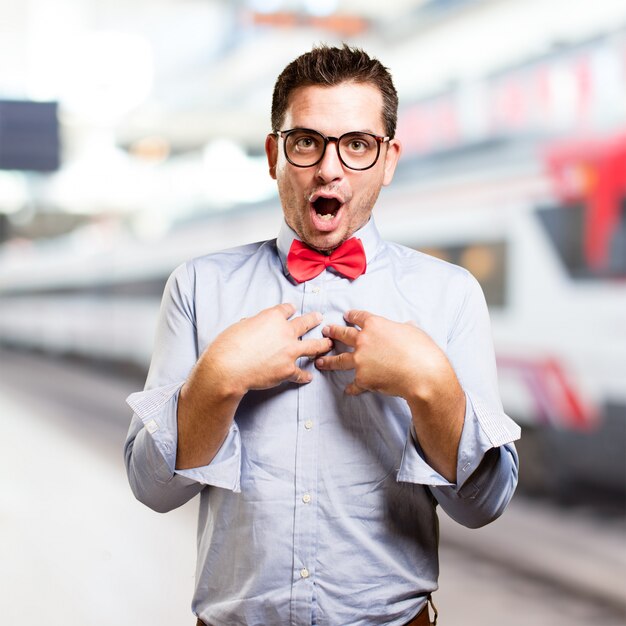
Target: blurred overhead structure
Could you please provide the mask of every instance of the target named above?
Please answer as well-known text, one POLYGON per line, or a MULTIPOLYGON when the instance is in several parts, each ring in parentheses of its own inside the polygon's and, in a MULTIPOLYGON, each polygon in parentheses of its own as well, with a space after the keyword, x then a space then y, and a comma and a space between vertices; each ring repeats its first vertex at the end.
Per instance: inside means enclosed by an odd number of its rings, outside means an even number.
MULTIPOLYGON (((0 98, 58 101, 63 148, 61 172, 47 179, 29 177, 25 201, 33 210, 121 214, 144 211, 184 215, 268 198, 268 188, 261 183, 263 144, 268 129, 272 84, 285 63, 317 43, 362 45, 390 68, 399 91, 401 106, 399 132, 405 144, 405 165, 412 156, 421 158, 494 140, 585 131, 607 132, 624 122, 626 4, 622 0, 582 3, 572 12, 570 0, 237 0, 138 0, 134 2, 85 0, 28 0, 12 4, 4 0, 0 28, 0 98), (223 182, 237 176, 214 168, 221 159, 205 158, 210 146, 236 145, 238 153, 252 157, 247 170, 255 171, 243 197, 234 197, 241 184, 225 191, 223 182)), ((0 183, 0 213, 15 213, 15 190, 21 182, 0 183)))

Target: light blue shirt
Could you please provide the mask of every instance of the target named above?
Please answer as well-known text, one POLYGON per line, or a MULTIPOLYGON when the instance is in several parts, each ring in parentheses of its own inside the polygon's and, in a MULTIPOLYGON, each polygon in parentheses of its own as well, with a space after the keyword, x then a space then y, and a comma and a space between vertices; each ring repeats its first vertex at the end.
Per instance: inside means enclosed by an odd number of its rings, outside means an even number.
MULTIPOLYGON (((367 272, 352 282, 329 269, 312 280, 298 284, 290 277, 284 261, 295 234, 285 223, 277 239, 243 246, 197 258, 177 268, 168 281, 163 298, 155 349, 145 389, 127 398, 134 412, 124 452, 129 479, 135 497, 157 511, 170 511, 200 493, 196 585, 191 609, 211 626, 258 625, 329 626, 402 625, 421 610, 429 593, 438 587, 438 535, 437 504, 459 523, 478 528, 502 514, 517 484, 517 457, 512 441, 519 437, 519 428, 504 413, 498 393, 494 355, 487 308, 478 282, 464 269, 381 239, 372 219, 355 235, 362 240, 367 256, 367 272), (425 462, 417 440, 405 400, 368 391, 356 397, 344 395, 344 388, 353 379, 354 371, 318 371, 306 357, 299 365, 314 372, 311 384, 285 383, 271 390, 249 392, 240 404, 226 440, 209 466, 175 471, 178 391, 201 353, 227 326, 281 302, 291 302, 299 314, 319 310, 325 321, 304 337, 320 337, 324 324, 344 324, 343 313, 350 309, 363 309, 399 322, 414 321, 445 351, 466 394, 466 414, 458 456, 456 483, 451 484, 425 462)), ((335 350, 348 349, 337 342, 335 350)))

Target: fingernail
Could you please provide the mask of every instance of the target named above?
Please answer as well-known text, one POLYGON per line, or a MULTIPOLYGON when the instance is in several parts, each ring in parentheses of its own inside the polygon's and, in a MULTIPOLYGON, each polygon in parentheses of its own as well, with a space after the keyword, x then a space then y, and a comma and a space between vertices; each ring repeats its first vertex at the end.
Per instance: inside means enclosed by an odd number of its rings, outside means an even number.
POLYGON ((330 332, 330 327, 328 326, 324 326, 322 329, 322 334, 324 335, 328 335, 330 332))
POLYGON ((315 365, 319 367, 323 366, 324 364, 324 359, 322 358, 317 358, 315 362, 315 365))

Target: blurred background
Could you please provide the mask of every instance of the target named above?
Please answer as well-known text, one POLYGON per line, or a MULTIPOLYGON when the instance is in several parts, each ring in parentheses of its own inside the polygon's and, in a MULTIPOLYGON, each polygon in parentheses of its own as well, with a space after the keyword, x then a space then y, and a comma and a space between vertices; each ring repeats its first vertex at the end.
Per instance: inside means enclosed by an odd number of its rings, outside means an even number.
POLYGON ((522 425, 520 489, 505 516, 485 529, 466 532, 441 515, 441 589, 435 597, 443 625, 626 625, 626 45, 626 3, 622 0, 385 0, 108 0, 0 0, 0 429, 3 453, 0 457, 0 613, 3 623, 69 625, 193 624, 190 606, 195 564, 195 503, 162 517, 134 501, 126 482, 121 451, 130 416, 123 399, 142 387, 150 356, 160 297, 167 276, 181 261, 216 249, 275 236, 281 217, 275 184, 268 176, 263 150, 274 80, 285 64, 317 42, 358 45, 379 58, 392 72, 400 97, 398 135, 405 149, 393 184, 382 193, 374 215, 384 236, 467 267, 481 282, 490 307, 502 395, 507 412, 522 425))

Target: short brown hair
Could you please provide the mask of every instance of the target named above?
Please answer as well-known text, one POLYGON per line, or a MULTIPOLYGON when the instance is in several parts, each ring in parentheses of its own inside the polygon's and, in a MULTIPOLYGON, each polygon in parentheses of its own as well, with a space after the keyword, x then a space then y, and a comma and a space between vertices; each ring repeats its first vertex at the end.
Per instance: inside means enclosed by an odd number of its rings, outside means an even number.
POLYGON ((316 85, 325 86, 334 86, 344 82, 369 83, 378 88, 382 94, 383 102, 382 116, 386 134, 393 139, 395 135, 397 119, 398 97, 389 71, 376 59, 372 58, 362 50, 344 44, 341 48, 322 45, 314 47, 311 51, 303 54, 287 65, 278 77, 274 87, 271 114, 272 131, 280 130, 289 104, 289 99, 293 91, 300 87, 316 85))

